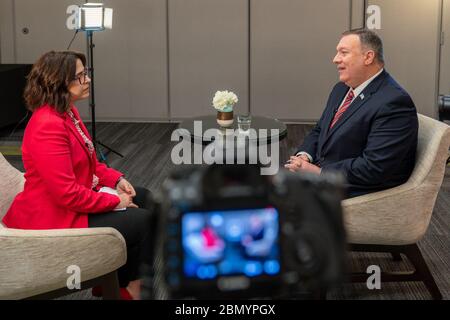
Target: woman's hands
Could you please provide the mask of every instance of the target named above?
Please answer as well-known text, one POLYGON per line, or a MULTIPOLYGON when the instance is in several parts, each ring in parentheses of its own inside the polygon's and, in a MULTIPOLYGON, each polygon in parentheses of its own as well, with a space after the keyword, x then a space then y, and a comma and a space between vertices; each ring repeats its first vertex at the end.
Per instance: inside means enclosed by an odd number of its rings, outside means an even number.
POLYGON ((138 206, 137 205, 133 203, 133 197, 126 193, 119 193, 118 196, 120 198, 120 202, 116 207, 115 209, 134 208, 138 208, 138 206))
POLYGON ((136 196, 136 193, 133 187, 125 178, 121 178, 117 184, 116 187, 116 189, 119 194, 124 193, 126 193, 133 197, 136 196))
POLYGON ((133 203, 133 199, 136 195, 136 193, 133 187, 126 179, 122 178, 121 178, 117 184, 116 189, 118 193, 119 199, 120 197, 120 202, 117 206, 116 209, 131 208, 138 208, 138 206, 137 205, 133 203))

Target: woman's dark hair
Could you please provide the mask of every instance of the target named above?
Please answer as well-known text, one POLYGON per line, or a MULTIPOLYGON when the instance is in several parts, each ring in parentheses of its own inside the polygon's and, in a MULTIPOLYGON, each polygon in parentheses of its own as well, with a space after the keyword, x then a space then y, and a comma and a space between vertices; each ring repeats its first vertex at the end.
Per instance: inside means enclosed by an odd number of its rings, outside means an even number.
POLYGON ((86 63, 86 58, 84 54, 71 51, 64 51, 58 52, 54 51, 50 51, 40 57, 33 66, 31 71, 27 78, 27 83, 24 92, 24 97, 27 107, 31 112, 43 105, 47 104, 54 108, 60 113, 66 112, 70 107, 71 95, 68 89, 71 82, 75 79, 76 71, 76 62, 79 58, 85 67, 86 63))

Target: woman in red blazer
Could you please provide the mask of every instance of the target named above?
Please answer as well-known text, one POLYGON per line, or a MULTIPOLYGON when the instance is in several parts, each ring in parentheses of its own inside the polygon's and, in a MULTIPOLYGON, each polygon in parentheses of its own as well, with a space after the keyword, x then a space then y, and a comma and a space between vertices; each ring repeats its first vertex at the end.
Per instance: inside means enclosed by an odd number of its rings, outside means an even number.
POLYGON ((45 54, 34 64, 29 76, 24 95, 28 107, 33 113, 25 130, 22 147, 25 183, 23 192, 17 195, 3 220, 6 227, 24 229, 46 229, 100 227, 115 227, 126 239, 128 255, 127 264, 119 269, 119 280, 121 287, 128 287, 128 291, 121 290, 122 294, 138 297, 140 285, 138 269, 143 263, 150 264, 154 233, 149 228, 155 224, 153 213, 146 208, 152 207, 151 195, 147 189, 135 188, 124 178, 122 173, 98 162, 92 141, 73 102, 89 97, 90 79, 85 68, 86 60, 83 54, 72 52, 56 52, 52 51, 45 54), (98 191, 104 186, 117 190, 115 194, 98 191))

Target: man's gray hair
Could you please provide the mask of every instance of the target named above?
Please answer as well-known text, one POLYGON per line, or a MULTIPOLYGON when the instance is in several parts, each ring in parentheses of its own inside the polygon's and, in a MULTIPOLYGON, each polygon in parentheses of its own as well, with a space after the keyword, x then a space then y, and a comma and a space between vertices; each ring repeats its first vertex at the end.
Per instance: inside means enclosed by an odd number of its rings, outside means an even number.
POLYGON ((383 46, 381 38, 374 32, 370 30, 366 29, 353 29, 343 33, 342 36, 352 35, 356 35, 359 37, 362 47, 366 49, 373 50, 375 53, 375 57, 380 64, 384 64, 383 46))

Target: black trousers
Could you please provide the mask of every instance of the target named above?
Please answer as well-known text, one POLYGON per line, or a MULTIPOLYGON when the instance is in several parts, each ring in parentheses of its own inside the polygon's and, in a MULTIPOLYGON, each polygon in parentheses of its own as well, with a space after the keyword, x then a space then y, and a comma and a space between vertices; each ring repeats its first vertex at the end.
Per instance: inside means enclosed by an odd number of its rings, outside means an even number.
POLYGON ((156 216, 155 203, 149 190, 141 187, 135 187, 136 195, 133 201, 140 208, 127 208, 126 211, 114 211, 103 213, 90 214, 88 218, 88 224, 90 228, 99 227, 112 227, 119 231, 125 239, 127 248, 127 263, 118 270, 119 283, 120 287, 126 287, 130 281, 136 280, 142 278, 141 270, 152 270, 156 233, 157 221, 156 216))

